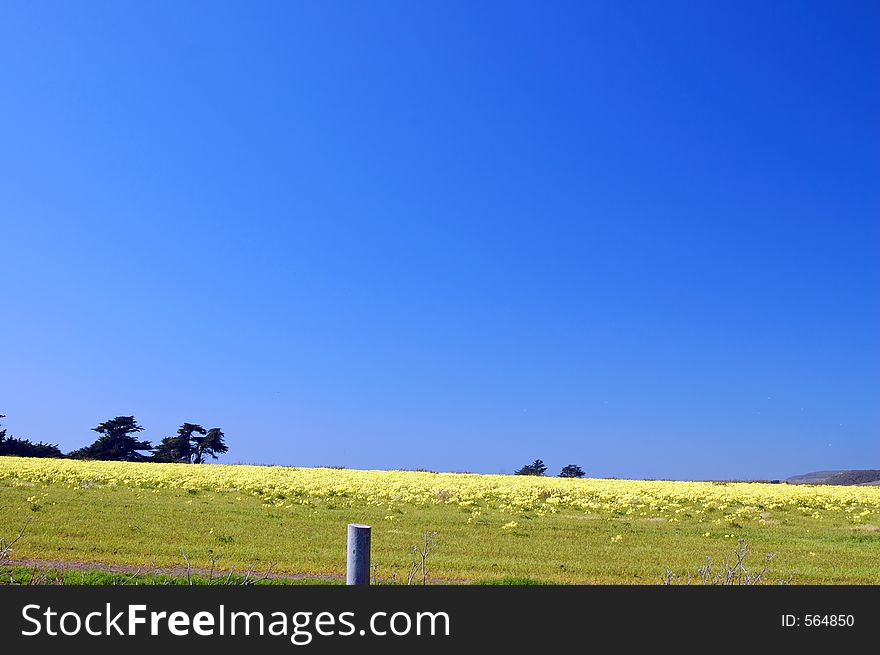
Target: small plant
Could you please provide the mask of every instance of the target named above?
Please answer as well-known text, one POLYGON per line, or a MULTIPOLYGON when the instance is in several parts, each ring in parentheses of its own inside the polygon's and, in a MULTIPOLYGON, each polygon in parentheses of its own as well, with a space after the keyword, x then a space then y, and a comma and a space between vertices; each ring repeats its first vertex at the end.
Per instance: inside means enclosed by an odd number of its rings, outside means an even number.
MULTIPOLYGON (((262 582, 271 578, 274 564, 269 562, 264 573, 257 573, 258 560, 254 560, 246 571, 237 574, 233 566, 226 575, 217 575, 216 566, 218 560, 213 551, 208 550, 210 564, 204 584, 222 586, 250 586, 262 582)), ((196 584, 191 563, 184 549, 181 547, 181 555, 185 563, 185 569, 186 585, 196 584)))
MULTIPOLYGON (((775 553, 767 553, 764 558, 762 568, 754 572, 747 570, 746 561, 752 550, 750 545, 745 540, 740 539, 734 553, 734 559, 725 557, 717 568, 711 556, 707 556, 705 564, 697 570, 695 576, 690 572, 686 573, 682 582, 676 582, 678 576, 667 567, 662 580, 663 585, 685 584, 689 585, 698 580, 704 585, 757 585, 764 584, 769 574, 770 563, 775 559, 775 553)), ((777 584, 790 584, 792 579, 791 574, 788 579, 779 580, 777 584)))
POLYGON ((10 539, 4 537, 0 537, 0 566, 5 565, 11 557, 11 553, 15 544, 22 539, 30 523, 30 519, 19 531, 15 536, 10 539))
POLYGON ((422 585, 427 585, 428 569, 427 564, 429 555, 433 552, 435 545, 436 531, 425 531, 423 542, 420 546, 414 544, 411 548, 411 561, 407 581, 407 585, 413 585, 416 575, 420 572, 422 585))
MULTIPOLYGON (((11 554, 16 543, 23 538, 31 521, 30 518, 14 537, 8 538, 0 536, 0 574, 5 579, 7 574, 6 567, 10 562, 11 558, 11 554)), ((8 578, 11 585, 14 581, 14 575, 10 571, 8 578)))

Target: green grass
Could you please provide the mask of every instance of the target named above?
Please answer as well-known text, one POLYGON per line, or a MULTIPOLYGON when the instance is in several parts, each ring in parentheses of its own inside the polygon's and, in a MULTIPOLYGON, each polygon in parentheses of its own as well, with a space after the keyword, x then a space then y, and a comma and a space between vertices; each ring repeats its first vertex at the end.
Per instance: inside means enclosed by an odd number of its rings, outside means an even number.
MULTIPOLYGON (((55 566, 41 567, 11 566, 3 570, 2 583, 11 581, 15 584, 110 585, 134 586, 139 585, 172 586, 239 585, 246 584, 244 575, 235 574, 210 577, 204 574, 171 574, 151 572, 139 573, 125 573, 102 570, 61 568, 55 566)), ((257 573, 247 584, 263 585, 340 585, 343 581, 318 578, 263 578, 257 573)))
POLYGON ((509 586, 540 586, 555 585, 556 583, 544 580, 526 577, 504 577, 502 578, 494 578, 482 579, 473 581, 473 585, 496 586, 500 585, 509 586))
MULTIPOLYGON (((855 527, 838 517, 818 522, 797 512, 776 511, 767 525, 722 526, 699 523, 684 512, 678 523, 642 518, 590 515, 568 510, 542 516, 527 514, 515 517, 517 528, 501 532, 496 521, 467 522, 469 509, 454 505, 395 508, 390 521, 388 507, 352 507, 326 499, 287 508, 267 508, 258 497, 225 492, 137 489, 107 486, 76 491, 59 484, 42 485, 1 480, 0 485, 0 537, 10 538, 30 519, 24 537, 17 543, 12 557, 72 563, 79 568, 65 573, 75 582, 91 565, 141 566, 146 571, 184 567, 183 548, 193 567, 208 567, 215 557, 219 571, 244 571, 256 560, 274 563, 274 571, 315 576, 339 576, 344 573, 346 525, 354 521, 373 525, 373 558, 380 581, 405 580, 410 561, 410 547, 420 541, 424 530, 437 531, 436 548, 429 558, 429 580, 510 584, 535 583, 659 583, 666 567, 680 573, 697 569, 709 554, 717 560, 731 554, 739 537, 753 545, 753 566, 758 566, 764 553, 775 552, 770 581, 793 575, 795 584, 880 583, 880 532, 875 525, 855 527), (28 498, 39 496, 36 512, 28 498)), ((92 572, 88 581, 118 583, 117 574, 92 572)))

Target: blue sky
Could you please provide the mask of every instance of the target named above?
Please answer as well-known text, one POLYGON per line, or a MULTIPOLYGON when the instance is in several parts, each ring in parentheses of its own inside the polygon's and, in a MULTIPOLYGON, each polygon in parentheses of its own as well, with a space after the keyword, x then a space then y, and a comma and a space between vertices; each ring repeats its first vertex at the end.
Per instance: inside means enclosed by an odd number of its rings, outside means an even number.
POLYGON ((880 41, 877 3, 461 2, 124 2, 46 3, 29 1, 0 4, 0 410, 11 433, 73 449, 93 440, 89 428, 112 415, 134 414, 155 442, 186 420, 224 428, 231 447, 227 462, 507 472, 542 457, 552 472, 574 462, 596 477, 772 478, 824 468, 880 468, 880 41))

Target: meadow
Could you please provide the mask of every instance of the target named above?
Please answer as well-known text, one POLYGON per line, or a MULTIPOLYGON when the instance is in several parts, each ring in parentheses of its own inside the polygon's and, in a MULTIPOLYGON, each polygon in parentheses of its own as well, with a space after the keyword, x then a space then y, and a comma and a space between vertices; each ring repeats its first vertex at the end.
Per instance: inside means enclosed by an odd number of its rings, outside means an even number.
POLYGON ((436 532, 435 548, 428 558, 429 582, 532 582, 659 584, 667 568, 680 575, 697 570, 709 555, 717 561, 730 556, 741 538, 752 546, 750 567, 761 568, 764 553, 774 553, 767 582, 790 578, 793 584, 880 584, 880 487, 845 487, 768 484, 582 479, 316 468, 104 462, 0 457, 0 536, 8 539, 27 526, 12 555, 14 561, 32 560, 87 569, 110 565, 135 567, 149 571, 182 567, 182 549, 194 567, 241 571, 257 565, 319 582, 338 579, 344 572, 346 524, 353 522, 372 524, 374 574, 379 582, 405 581, 411 560, 411 547, 422 542, 425 531, 436 532))

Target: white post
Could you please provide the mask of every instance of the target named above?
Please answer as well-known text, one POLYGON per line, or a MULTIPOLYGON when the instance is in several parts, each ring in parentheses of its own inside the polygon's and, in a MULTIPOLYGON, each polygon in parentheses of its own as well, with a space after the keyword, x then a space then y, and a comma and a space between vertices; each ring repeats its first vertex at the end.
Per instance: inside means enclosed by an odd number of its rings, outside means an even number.
POLYGON ((347 536, 347 562, 346 585, 369 585, 370 579, 370 554, 371 526, 359 524, 349 524, 347 536))

